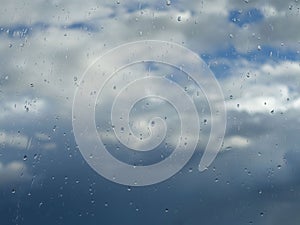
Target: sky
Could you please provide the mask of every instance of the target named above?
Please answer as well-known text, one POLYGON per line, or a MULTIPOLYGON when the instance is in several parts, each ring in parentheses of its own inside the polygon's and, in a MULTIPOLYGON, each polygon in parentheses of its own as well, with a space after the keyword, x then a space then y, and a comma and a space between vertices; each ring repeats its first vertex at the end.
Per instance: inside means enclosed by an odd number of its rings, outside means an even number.
MULTIPOLYGON (((161 1, 78 1, 43 0, 23 1, 2 0, 0 11, 0 216, 0 225, 67 224, 104 224, 109 225, 158 224, 183 225, 206 224, 256 224, 260 225, 299 224, 300 194, 300 159, 299 144, 300 118, 300 5, 300 1, 256 0, 227 1, 223 0, 185 1, 181 0, 161 1), (189 122, 193 119, 186 112, 178 116, 174 107, 166 101, 153 98, 141 100, 133 107, 129 120, 134 132, 144 137, 149 137, 148 121, 155 115, 164 117, 168 130, 164 140, 155 150, 140 154, 119 143, 110 123, 111 107, 120 90, 129 83, 144 76, 166 77, 182 87, 193 100, 199 115, 200 127, 200 138, 194 155, 178 173, 163 182, 147 186, 137 187, 118 184, 108 180, 96 173, 85 160, 76 142, 72 125, 72 109, 75 93, 82 81, 83 74, 98 58, 119 45, 144 40, 157 40, 171 42, 184 46, 197 54, 214 74, 224 95, 227 126, 222 146, 216 158, 204 172, 198 172, 198 165, 209 139, 212 120, 208 102, 202 89, 179 69, 158 63, 138 63, 116 72, 114 77, 108 81, 96 100, 95 117, 98 134, 113 156, 129 164, 147 165, 171 155, 180 135, 180 117, 189 122)), ((183 54, 173 56, 179 63, 187 60, 183 54)), ((126 94, 121 101, 126 101, 130 94, 126 94)), ((113 68, 113 60, 106 66, 113 68)), ((107 164, 111 170, 118 170, 107 164)), ((214 99, 213 104, 221 103, 214 99)), ((192 134, 189 140, 195 138, 192 134)), ((140 87, 141 91, 148 90, 140 87)))

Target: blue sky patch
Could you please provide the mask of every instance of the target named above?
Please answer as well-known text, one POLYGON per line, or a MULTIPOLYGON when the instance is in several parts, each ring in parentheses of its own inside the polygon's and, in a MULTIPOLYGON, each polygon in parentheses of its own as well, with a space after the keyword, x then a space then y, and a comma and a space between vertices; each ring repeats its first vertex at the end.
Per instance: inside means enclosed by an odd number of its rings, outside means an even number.
POLYGON ((229 16, 229 20, 234 23, 238 26, 241 27, 246 24, 256 23, 262 21, 264 17, 262 13, 259 9, 253 8, 254 9, 246 10, 234 10, 230 11, 229 16))

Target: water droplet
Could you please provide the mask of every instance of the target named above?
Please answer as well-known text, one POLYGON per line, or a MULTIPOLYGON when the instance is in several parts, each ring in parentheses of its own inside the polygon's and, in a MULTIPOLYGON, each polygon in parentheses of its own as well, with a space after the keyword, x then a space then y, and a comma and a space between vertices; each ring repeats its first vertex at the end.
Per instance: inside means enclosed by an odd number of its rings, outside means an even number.
POLYGON ((11 47, 13 46, 10 42, 9 47, 9 48, 13 48, 11 47))
POLYGON ((281 167, 283 166, 279 165, 278 164, 277 169, 281 169, 281 167))
POLYGON ((260 216, 264 216, 264 213, 262 212, 261 211, 260 216))
POLYGON ((258 45, 257 48, 259 51, 262 49, 260 45, 258 45))
POLYGON ((232 149, 232 146, 227 146, 225 150, 228 151, 232 149))
POLYGON ((108 203, 106 201, 104 204, 105 207, 108 207, 108 203))
POLYGON ((234 37, 233 34, 229 34, 229 37, 232 38, 234 37))
POLYGON ((27 159, 27 155, 24 155, 23 160, 26 161, 27 159))
POLYGON ((75 76, 73 79, 74 79, 74 83, 75 82, 79 79, 75 76))
POLYGON ((193 168, 189 168, 189 171, 190 173, 193 172, 193 168))
POLYGON ((263 193, 262 189, 261 191, 260 189, 258 193, 261 195, 263 193))
POLYGON ((166 207, 165 212, 168 213, 169 211, 168 207, 167 209, 166 207))
POLYGON ((182 17, 180 16, 178 16, 177 19, 178 22, 182 21, 182 17))
POLYGON ((169 6, 171 5, 171 1, 170 0, 166 0, 166 5, 169 6))
POLYGON ((218 178, 215 178, 215 179, 216 184, 219 180, 218 178))
POLYGON ((12 189, 11 193, 14 194, 16 193, 16 190, 14 189, 12 189))
POLYGON ((131 191, 131 187, 129 185, 127 188, 128 191, 131 191))
POLYGON ((119 0, 115 2, 118 4, 120 4, 120 1, 119 0))

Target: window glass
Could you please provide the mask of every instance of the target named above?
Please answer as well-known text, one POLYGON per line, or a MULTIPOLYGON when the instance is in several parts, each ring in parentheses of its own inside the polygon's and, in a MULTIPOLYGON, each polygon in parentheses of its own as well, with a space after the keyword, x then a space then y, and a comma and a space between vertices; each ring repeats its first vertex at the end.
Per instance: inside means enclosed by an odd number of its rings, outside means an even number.
POLYGON ((298 0, 284 1, 251 0, 231 1, 218 0, 116 1, 72 1, 50 0, 18 1, 2 0, 0 11, 0 225, 60 224, 64 225, 95 224, 117 225, 166 224, 174 225, 219 224, 289 224, 299 224, 300 163, 299 146, 300 116, 300 4, 298 0))

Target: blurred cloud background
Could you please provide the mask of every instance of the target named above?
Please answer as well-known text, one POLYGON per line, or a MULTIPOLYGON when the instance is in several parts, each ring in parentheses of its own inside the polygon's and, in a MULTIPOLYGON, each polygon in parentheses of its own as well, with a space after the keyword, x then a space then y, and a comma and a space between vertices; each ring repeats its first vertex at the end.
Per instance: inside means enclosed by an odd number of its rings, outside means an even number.
MULTIPOLYGON (((297 224, 300 220, 299 212, 300 206, 300 154, 299 150, 300 112, 300 1, 261 0, 225 1, 221 0, 185 1, 76 1, 43 0, 35 1, 14 1, 2 0, 0 12, 0 218, 0 225, 21 224, 64 224, 163 224, 182 225, 205 224, 297 224), (224 93, 227 110, 227 128, 223 146, 215 161, 205 172, 199 173, 197 166, 209 135, 210 122, 208 105, 201 90, 172 68, 149 64, 139 64, 121 71, 119 76, 109 82, 101 98, 104 102, 96 110, 98 123, 102 125, 98 133, 107 143, 113 154, 125 160, 128 155, 123 155, 124 146, 120 146, 105 123, 109 115, 108 107, 116 94, 114 86, 121 87, 140 74, 171 75, 193 97, 199 113, 202 128, 199 145, 194 156, 181 172, 164 182, 146 187, 126 187, 108 181, 93 171, 81 156, 72 133, 72 105, 74 93, 85 70, 98 57, 112 48, 124 43, 148 39, 153 39, 178 43, 199 54, 216 76, 224 93)), ((178 135, 177 125, 178 117, 170 105, 152 100, 148 110, 143 108, 144 102, 137 106, 132 116, 138 130, 147 136, 147 130, 143 130, 143 120, 147 114, 157 111, 168 115, 168 124, 172 131, 166 139, 171 147, 158 149, 159 153, 167 156, 178 135)), ((133 154, 128 159, 134 161, 140 158, 133 154)), ((153 155, 155 160, 161 155, 153 155)))

